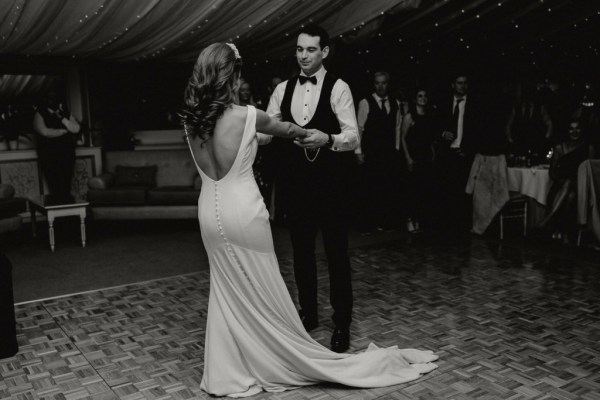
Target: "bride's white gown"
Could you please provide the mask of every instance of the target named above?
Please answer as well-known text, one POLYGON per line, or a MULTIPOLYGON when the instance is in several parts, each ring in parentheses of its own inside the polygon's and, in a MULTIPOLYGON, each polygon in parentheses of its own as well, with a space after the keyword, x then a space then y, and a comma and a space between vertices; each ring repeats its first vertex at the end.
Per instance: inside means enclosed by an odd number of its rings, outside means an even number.
POLYGON ((198 205, 201 234, 210 261, 210 289, 205 346, 204 371, 201 388, 212 395, 239 397, 254 395, 262 390, 275 392, 325 381, 357 387, 382 387, 410 381, 436 368, 431 362, 438 357, 431 352, 412 349, 381 348, 371 345, 367 351, 352 355, 335 353, 314 341, 304 329, 293 302, 281 276, 274 249, 267 211, 253 175, 252 165, 257 152, 256 126, 256 110, 249 105, 243 138, 234 163, 229 172, 219 181, 212 180, 198 167, 203 183, 198 205))

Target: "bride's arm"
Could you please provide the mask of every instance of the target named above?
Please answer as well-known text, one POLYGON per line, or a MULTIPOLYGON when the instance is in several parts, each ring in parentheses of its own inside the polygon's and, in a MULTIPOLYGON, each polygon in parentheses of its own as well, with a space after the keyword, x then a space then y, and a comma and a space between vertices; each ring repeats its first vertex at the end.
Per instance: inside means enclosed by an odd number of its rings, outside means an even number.
POLYGON ((299 137, 303 138, 307 136, 307 130, 289 122, 283 122, 269 117, 267 113, 261 110, 257 110, 256 129, 260 133, 279 137, 292 139, 299 137))
POLYGON ((270 143, 273 137, 273 136, 262 133, 257 131, 256 133, 256 137, 259 145, 266 145, 270 143))

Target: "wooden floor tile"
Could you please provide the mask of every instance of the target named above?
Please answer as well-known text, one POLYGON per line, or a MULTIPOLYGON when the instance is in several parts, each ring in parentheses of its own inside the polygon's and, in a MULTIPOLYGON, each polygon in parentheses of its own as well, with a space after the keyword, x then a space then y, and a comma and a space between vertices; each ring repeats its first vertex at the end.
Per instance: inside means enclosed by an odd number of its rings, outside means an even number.
MULTIPOLYGON (((548 253, 474 240, 469 247, 414 245, 399 242, 354 249, 351 254, 355 302, 350 351, 360 351, 374 341, 377 345, 429 349, 440 355, 439 368, 417 381, 389 388, 359 389, 323 384, 281 393, 260 393, 255 399, 397 399, 600 399, 600 263, 581 260, 569 254, 552 255, 548 253)), ((210 277, 207 270, 199 273, 17 306, 19 353, 14 357, 0 360, 0 400, 51 399, 205 399, 212 398, 199 389, 203 368, 204 334, 210 277)), ((328 345, 332 327, 325 259, 319 259, 320 327, 311 333, 321 344, 328 345)), ((280 261, 283 278, 296 298, 291 260, 280 261)))

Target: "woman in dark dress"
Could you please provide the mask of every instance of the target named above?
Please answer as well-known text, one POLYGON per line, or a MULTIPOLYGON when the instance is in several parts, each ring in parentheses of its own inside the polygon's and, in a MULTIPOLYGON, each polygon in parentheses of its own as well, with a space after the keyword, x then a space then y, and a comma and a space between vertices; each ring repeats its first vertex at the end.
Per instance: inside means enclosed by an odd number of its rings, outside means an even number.
POLYGON ((408 210, 407 229, 411 233, 420 231, 422 222, 427 224, 426 218, 430 215, 431 195, 430 190, 432 179, 433 152, 432 148, 433 138, 433 118, 429 110, 427 93, 425 89, 419 88, 416 93, 408 112, 403 119, 401 130, 401 139, 408 171, 408 182, 407 205, 408 210))
POLYGON ((49 189, 48 202, 53 204, 70 203, 74 201, 71 193, 71 184, 73 176, 75 157, 75 134, 79 133, 80 126, 76 119, 72 116, 63 104, 58 101, 56 95, 51 93, 46 100, 37 107, 34 117, 33 124, 34 130, 37 134, 37 153, 42 172, 49 189))
POLYGON ((540 223, 541 228, 547 227, 553 230, 552 238, 556 240, 562 240, 563 244, 569 244, 576 231, 576 207, 577 185, 577 173, 579 165, 585 160, 593 157, 594 151, 593 146, 589 144, 582 132, 580 121, 572 118, 568 127, 568 136, 564 142, 560 143, 554 147, 549 172, 552 181, 547 200, 548 211, 546 217, 540 223))

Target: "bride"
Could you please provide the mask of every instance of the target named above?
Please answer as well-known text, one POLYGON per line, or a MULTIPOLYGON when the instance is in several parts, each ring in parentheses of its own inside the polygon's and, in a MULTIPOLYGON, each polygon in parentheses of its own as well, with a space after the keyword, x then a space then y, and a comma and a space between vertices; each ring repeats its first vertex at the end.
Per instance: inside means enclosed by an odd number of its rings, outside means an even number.
POLYGON ((210 394, 219 396, 246 397, 262 391, 277 392, 321 382, 333 382, 355 387, 369 388, 393 385, 413 380, 437 367, 432 362, 438 358, 432 352, 413 349, 381 348, 371 344, 366 351, 354 355, 334 353, 313 340, 304 329, 281 275, 274 250, 267 211, 251 170, 259 142, 265 134, 301 141, 312 133, 292 123, 273 120, 266 113, 251 106, 241 107, 234 104, 235 93, 239 84, 242 60, 233 44, 215 43, 204 49, 199 56, 185 92, 185 103, 182 118, 191 152, 203 182, 198 204, 200 228, 210 265, 210 289, 205 344, 204 372, 200 388, 210 394))

